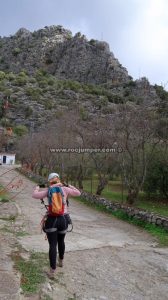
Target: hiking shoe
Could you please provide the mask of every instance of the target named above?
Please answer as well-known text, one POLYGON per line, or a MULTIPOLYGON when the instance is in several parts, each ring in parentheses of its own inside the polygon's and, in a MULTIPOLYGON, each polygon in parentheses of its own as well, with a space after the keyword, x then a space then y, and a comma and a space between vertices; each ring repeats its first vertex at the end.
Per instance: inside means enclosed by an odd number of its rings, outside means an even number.
POLYGON ((58 265, 59 267, 63 267, 63 259, 58 258, 58 265))
POLYGON ((55 278, 56 270, 50 269, 47 273, 47 274, 50 279, 54 279, 55 278))

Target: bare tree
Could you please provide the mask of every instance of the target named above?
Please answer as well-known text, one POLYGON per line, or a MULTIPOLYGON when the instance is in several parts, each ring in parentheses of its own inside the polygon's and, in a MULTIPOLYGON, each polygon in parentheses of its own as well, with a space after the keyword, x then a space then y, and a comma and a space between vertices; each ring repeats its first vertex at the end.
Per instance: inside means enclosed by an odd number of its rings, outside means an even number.
POLYGON ((123 151, 120 155, 122 171, 125 183, 128 189, 128 194, 127 199, 128 203, 132 204, 137 199, 139 192, 142 188, 145 179, 147 167, 149 162, 152 157, 153 152, 156 146, 159 142, 160 138, 157 134, 157 121, 150 110, 143 106, 140 107, 130 106, 126 104, 119 107, 118 112, 115 118, 115 126, 117 137, 118 142, 123 151))

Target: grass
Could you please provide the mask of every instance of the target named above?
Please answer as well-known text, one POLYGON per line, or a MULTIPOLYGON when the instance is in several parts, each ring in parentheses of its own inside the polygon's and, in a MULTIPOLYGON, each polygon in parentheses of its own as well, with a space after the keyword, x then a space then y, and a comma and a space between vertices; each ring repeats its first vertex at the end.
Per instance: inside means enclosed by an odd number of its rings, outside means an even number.
POLYGON ((12 233, 13 235, 14 231, 9 228, 10 227, 5 226, 1 228, 0 231, 10 233, 12 233))
POLYGON ((53 300, 53 298, 52 298, 48 295, 44 295, 42 299, 45 300, 53 300))
POLYGON ((4 190, 2 185, 0 185, 0 192, 1 190, 0 195, 0 203, 4 203, 9 202, 9 197, 6 193, 5 190, 4 190))
POLYGON ((0 217, 1 220, 8 221, 12 221, 12 222, 16 220, 16 216, 12 215, 8 217, 0 217))
POLYGON ((5 203, 9 202, 9 199, 7 197, 3 196, 4 197, 0 197, 0 203, 5 203))
POLYGON ((15 268, 21 273, 21 287, 24 293, 27 294, 32 294, 37 292, 39 288, 40 285, 45 282, 44 268, 48 263, 47 259, 47 255, 42 253, 31 253, 29 260, 24 260, 17 251, 12 254, 12 258, 15 264, 15 268))
POLYGON ((116 217, 122 220, 137 226, 142 228, 157 238, 158 242, 161 246, 168 246, 168 231, 165 229, 161 227, 146 222, 138 219, 136 219, 127 215, 128 214, 120 209, 116 210, 118 211, 113 211, 112 209, 108 209, 104 206, 101 204, 94 204, 88 201, 82 197, 80 196, 81 197, 77 197, 73 198, 76 199, 85 204, 94 208, 99 211, 107 213, 116 217))
POLYGON ((28 235, 30 234, 24 231, 18 231, 20 232, 16 232, 16 236, 19 237, 23 237, 28 235))
MULTIPOLYGON (((144 192, 140 192, 139 197, 137 201, 134 206, 160 215, 168 217, 168 204, 164 201, 155 200, 145 198, 144 192)), ((122 190, 122 186, 120 181, 109 181, 108 185, 105 188, 102 193, 101 197, 103 197, 107 199, 115 202, 126 203, 127 192, 126 188, 123 187, 123 193, 122 190)), ((91 181, 86 179, 83 183, 84 187, 84 191, 91 192, 91 181)), ((97 181, 98 180, 94 179, 92 181, 92 194, 96 193, 97 181)))
POLYGON ((168 203, 167 203, 164 201, 154 200, 144 199, 143 195, 140 195, 137 203, 136 204, 137 207, 143 209, 154 212, 154 213, 168 217, 168 203))

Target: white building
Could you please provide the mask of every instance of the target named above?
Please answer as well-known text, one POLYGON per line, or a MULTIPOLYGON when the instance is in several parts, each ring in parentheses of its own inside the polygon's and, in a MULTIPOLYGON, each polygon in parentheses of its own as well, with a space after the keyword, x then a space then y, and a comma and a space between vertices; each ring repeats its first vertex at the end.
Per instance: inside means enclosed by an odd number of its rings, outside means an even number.
POLYGON ((8 165, 15 164, 15 154, 7 153, 3 152, 5 153, 0 153, 0 165, 4 165, 6 164, 8 165))

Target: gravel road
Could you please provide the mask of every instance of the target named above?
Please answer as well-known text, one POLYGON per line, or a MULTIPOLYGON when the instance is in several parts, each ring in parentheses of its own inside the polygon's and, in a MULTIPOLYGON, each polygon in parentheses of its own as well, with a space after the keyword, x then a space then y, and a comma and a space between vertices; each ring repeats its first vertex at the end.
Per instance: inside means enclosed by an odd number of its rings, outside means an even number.
MULTIPOLYGON (((76 300, 144 300, 168 300, 168 249, 159 247, 155 239, 143 230, 136 227, 125 222, 96 211, 74 200, 70 199, 70 208, 74 226, 74 231, 66 234, 66 250, 64 268, 58 268, 55 282, 46 278, 46 282, 42 286, 38 294, 27 297, 20 293, 20 275, 14 270, 11 259, 9 255, 13 249, 13 243, 19 243, 21 249, 26 250, 28 254, 32 251, 48 253, 48 244, 40 230, 40 222, 44 211, 39 201, 31 198, 34 183, 19 174, 14 170, 3 174, 9 167, 0 166, 0 182, 5 185, 15 178, 14 182, 22 180, 21 187, 11 189, 11 197, 16 196, 9 204, 0 204, 0 211, 1 215, 5 214, 6 210, 9 214, 9 208, 5 210, 5 205, 10 205, 11 213, 18 215, 13 225, 16 229, 20 228, 30 234, 15 238, 4 232, 0 231, 0 249, 1 253, 0 266, 0 299, 5 300, 12 299, 31 299, 76 300), (9 288, 8 281, 12 283, 9 288)), ((5 221, 1 219, 0 224, 1 229, 4 225, 5 221)))

